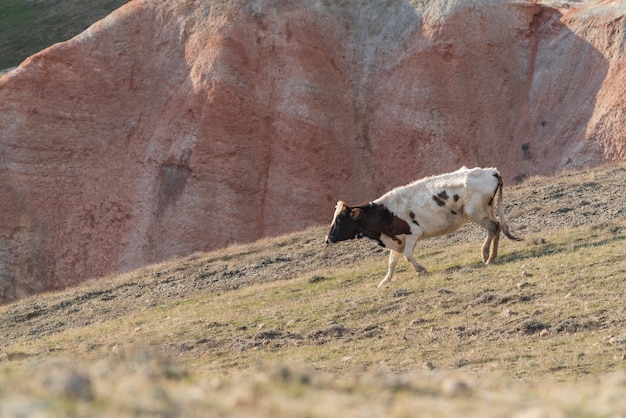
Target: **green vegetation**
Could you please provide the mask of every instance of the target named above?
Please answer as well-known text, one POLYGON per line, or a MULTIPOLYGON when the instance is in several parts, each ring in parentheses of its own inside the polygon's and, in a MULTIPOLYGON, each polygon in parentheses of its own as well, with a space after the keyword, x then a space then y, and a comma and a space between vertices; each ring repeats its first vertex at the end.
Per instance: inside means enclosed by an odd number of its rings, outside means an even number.
POLYGON ((44 1, 40 0, 0 0, 0 70, 16 66, 29 56, 55 43, 67 40, 83 31, 92 24, 127 2, 128 0, 91 1, 71 0, 44 1))

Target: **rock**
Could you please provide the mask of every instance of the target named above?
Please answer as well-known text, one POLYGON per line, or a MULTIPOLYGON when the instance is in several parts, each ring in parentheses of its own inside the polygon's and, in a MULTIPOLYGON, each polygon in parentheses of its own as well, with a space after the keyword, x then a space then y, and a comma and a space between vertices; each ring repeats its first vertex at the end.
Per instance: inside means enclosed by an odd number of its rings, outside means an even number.
POLYGON ((469 396, 473 394, 473 385, 469 382, 463 379, 455 378, 445 378, 441 383, 441 390, 443 394, 449 397, 464 397, 469 396))
POLYGON ((501 316, 505 317, 509 317, 514 316, 518 314, 518 312, 513 311, 507 308, 506 308, 501 312, 501 316))
POLYGON ((58 396, 62 396, 70 398, 89 400, 93 399, 93 390, 91 380, 88 376, 71 368, 66 368, 62 369, 53 369, 44 379, 42 383, 50 392, 58 396))
POLYGON ((27 59, 20 67, 0 76, 0 301, 7 301, 170 258, 280 234, 327 222, 337 199, 358 202, 374 199, 388 189, 419 177, 473 165, 499 165, 508 184, 527 176, 626 160, 624 104, 626 81, 622 75, 626 4, 598 1, 570 4, 511 1, 435 1, 411 3, 377 0, 357 6, 349 2, 279 3, 267 1, 207 3, 178 0, 159 2, 134 0, 69 41, 55 45, 27 59))

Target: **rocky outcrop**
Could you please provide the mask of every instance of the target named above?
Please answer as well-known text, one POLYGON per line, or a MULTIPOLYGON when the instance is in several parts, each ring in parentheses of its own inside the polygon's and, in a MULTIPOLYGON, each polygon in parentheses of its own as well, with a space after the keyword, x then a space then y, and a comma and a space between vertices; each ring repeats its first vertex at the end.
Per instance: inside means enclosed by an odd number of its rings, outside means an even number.
POLYGON ((626 7, 619 2, 444 1, 274 2, 269 0, 212 2, 181 0, 161 2, 134 0, 75 38, 40 52, 0 79, 0 300, 5 301, 177 256, 291 231, 328 221, 337 198, 357 202, 375 198, 389 188, 422 176, 474 165, 498 166, 509 183, 527 176, 626 160, 625 124, 624 31, 626 7))

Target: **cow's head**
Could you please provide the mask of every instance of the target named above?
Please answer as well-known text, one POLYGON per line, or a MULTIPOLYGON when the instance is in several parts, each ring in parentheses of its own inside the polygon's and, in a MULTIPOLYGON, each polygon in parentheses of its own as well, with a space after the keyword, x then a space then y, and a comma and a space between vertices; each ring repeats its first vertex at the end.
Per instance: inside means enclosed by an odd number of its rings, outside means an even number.
POLYGON ((363 213, 363 209, 358 207, 352 208, 347 205, 342 201, 338 201, 329 232, 325 240, 326 243, 337 243, 335 242, 356 238, 361 236, 361 229, 358 222, 363 213))

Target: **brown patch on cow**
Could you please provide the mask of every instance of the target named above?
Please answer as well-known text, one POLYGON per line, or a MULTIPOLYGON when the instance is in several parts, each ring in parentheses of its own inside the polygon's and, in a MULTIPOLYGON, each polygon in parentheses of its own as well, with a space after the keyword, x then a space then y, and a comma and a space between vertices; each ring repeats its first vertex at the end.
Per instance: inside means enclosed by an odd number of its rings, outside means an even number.
POLYGON ((457 212, 453 210, 449 211, 452 213, 450 214, 457 215, 457 212))
POLYGON ((415 213, 412 211, 410 211, 409 215, 411 219, 415 219, 415 213))
POLYGON ((401 243, 395 236, 398 235, 411 234, 411 229, 407 222, 401 219, 390 212, 392 219, 391 224, 390 224, 386 234, 388 235, 398 242, 401 243))
POLYGON ((379 237, 383 234, 389 237, 399 244, 403 243, 396 235, 412 234, 409 224, 395 215, 381 204, 371 203, 360 207, 364 212, 357 222, 359 226, 359 233, 369 238, 376 240, 380 246, 386 247, 379 237))
POLYGON ((456 193, 453 197, 454 202, 457 202, 460 198, 461 197, 457 194, 456 193))
POLYGON ((438 193, 437 197, 438 196, 445 201, 445 199, 446 201, 449 197, 446 191, 444 190, 439 193, 438 193))
POLYGON ((392 239, 400 245, 402 245, 402 240, 401 240, 395 236, 391 236, 392 239))
POLYGON ((433 195, 432 198, 437 204, 437 205, 441 207, 445 206, 445 201, 442 199, 437 195, 433 195))

